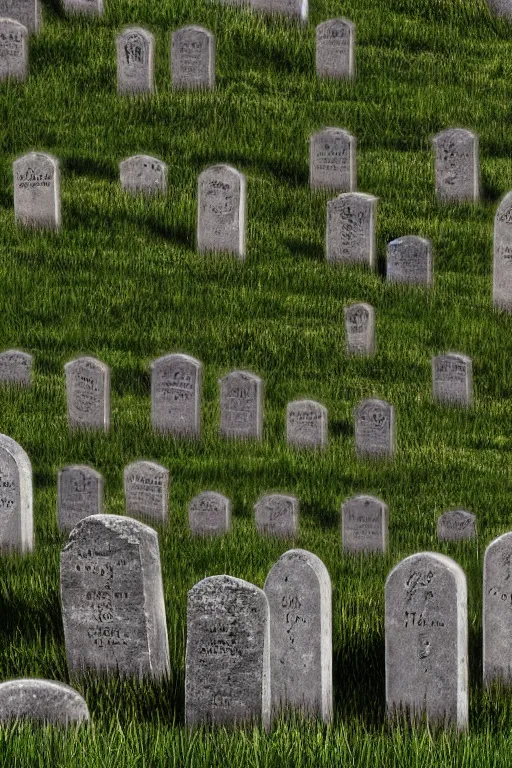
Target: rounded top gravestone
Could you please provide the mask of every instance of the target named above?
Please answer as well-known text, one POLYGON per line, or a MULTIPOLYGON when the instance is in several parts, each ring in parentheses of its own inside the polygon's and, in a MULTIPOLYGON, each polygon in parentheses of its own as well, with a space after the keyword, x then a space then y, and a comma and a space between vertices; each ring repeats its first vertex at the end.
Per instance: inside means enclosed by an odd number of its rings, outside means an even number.
POLYGON ((110 368, 104 363, 92 357, 85 356, 69 362, 65 364, 68 422, 71 429, 99 429, 108 431, 110 426, 110 368))
POLYGON ((263 380, 252 372, 236 370, 219 379, 221 415, 219 432, 222 436, 227 437, 246 439, 247 438, 262 439, 263 433, 263 380))
POLYGON ((189 355, 179 353, 165 355, 151 362, 151 415, 153 430, 168 433, 176 437, 199 437, 201 432, 201 417, 202 363, 189 355))
POLYGON ((23 81, 27 78, 28 62, 28 30, 23 24, 11 18, 0 18, 0 82, 11 78, 15 80, 23 81))
POLYGON ((61 222, 60 187, 59 161, 51 155, 39 152, 30 152, 13 161, 14 189, 14 205, 15 221, 20 222, 25 226, 37 229, 59 229, 61 222))
POLYGON ((165 163, 158 159, 147 155, 135 155, 121 162, 119 166, 120 170, 120 183, 122 189, 133 194, 141 193, 147 195, 164 194, 167 190, 167 178, 168 168, 165 163))
POLYGON ((18 679, 6 681, 0 684, 0 722, 4 723, 14 720, 27 719, 38 723, 56 725, 77 725, 89 721, 90 717, 86 702, 78 692, 66 684, 54 681, 32 678, 34 679, 18 679))
POLYGON ((372 355, 375 351, 375 310, 370 304, 364 303, 356 303, 344 308, 344 314, 346 334, 346 347, 348 355, 372 355))
POLYGON ((154 36, 147 30, 137 27, 130 27, 122 30, 116 37, 117 59, 117 90, 119 94, 126 93, 152 93, 154 89, 154 36))
POLYGON ((0 434, 0 550, 8 551, 15 550, 22 554, 34 550, 33 511, 32 469, 30 460, 27 454, 19 444, 7 435, 0 434))
POLYGON ((495 214, 494 225, 493 270, 493 305, 508 312, 512 312, 512 191, 507 193, 501 201, 495 214))
POLYGON ((393 458, 396 449, 395 436, 395 419, 394 406, 390 405, 387 401, 370 398, 359 402, 354 410, 355 422, 355 437, 356 453, 358 457, 379 458, 393 458))
POLYGON ((0 384, 13 384, 24 387, 31 387, 32 379, 33 356, 20 350, 11 349, 0 353, 0 384))
POLYGON ((407 235, 395 239, 387 244, 387 278, 388 282, 422 285, 429 288, 432 282, 432 245, 430 240, 414 235, 407 235))
POLYGON ((171 71, 173 88, 214 88, 215 82, 215 37, 209 30, 197 25, 188 25, 171 33, 171 71))
POLYGON ((435 187, 437 199, 443 202, 477 202, 479 198, 479 175, 478 136, 466 129, 458 128, 449 128, 439 133, 432 138, 435 154, 435 187))
POLYGON ((328 262, 336 264, 362 264, 374 270, 376 263, 376 213, 378 198, 369 194, 358 192, 346 192, 327 202, 326 249, 326 258, 328 262))
POLYGON ((341 192, 355 191, 357 185, 356 176, 356 139, 345 130, 335 127, 329 127, 312 134, 309 139, 310 153, 309 181, 311 189, 339 190, 341 192))
POLYGON ((209 251, 233 253, 242 260, 245 258, 246 181, 244 175, 233 167, 226 164, 217 164, 206 169, 198 176, 197 247, 200 253, 209 251))
POLYGON ((354 23, 345 18, 337 18, 324 21, 316 27, 316 72, 319 77, 336 78, 353 78, 355 73, 354 57, 355 35, 355 27, 354 23))

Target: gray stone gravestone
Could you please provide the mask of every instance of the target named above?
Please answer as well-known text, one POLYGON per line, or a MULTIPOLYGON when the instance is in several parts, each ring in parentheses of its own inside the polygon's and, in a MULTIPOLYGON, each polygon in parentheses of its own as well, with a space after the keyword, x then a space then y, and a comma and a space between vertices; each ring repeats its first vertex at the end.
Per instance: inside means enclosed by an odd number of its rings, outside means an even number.
POLYGON ((375 239, 376 209, 378 198, 367 194, 355 192, 341 193, 337 198, 327 202, 326 257, 329 263, 364 264, 373 269, 376 262, 376 243, 375 239))
POLYGON ((209 491, 204 491, 193 498, 189 503, 188 510, 189 530, 194 534, 203 536, 216 535, 221 535, 230 531, 231 527, 231 501, 220 493, 209 491))
POLYGON ((356 453, 358 457, 383 458, 393 458, 395 451, 395 418, 394 407, 384 400, 372 399, 361 400, 355 409, 355 437, 356 453))
POLYGON ((369 495, 358 495, 342 503, 341 514, 341 530, 343 550, 347 552, 372 552, 383 553, 387 551, 388 537, 388 508, 386 504, 376 497, 369 495))
POLYGON ((69 532, 83 519, 92 515, 103 514, 104 508, 104 481, 102 475, 91 467, 83 465, 70 465, 58 471, 58 491, 57 514, 58 526, 60 530, 69 532))
POLYGON ((110 369, 106 364, 92 357, 81 357, 69 362, 65 365, 68 420, 70 428, 83 428, 96 429, 108 431, 110 424, 110 369))
POLYGON ((28 31, 26 27, 19 22, 9 18, 0 18, 0 81, 4 81, 10 78, 20 81, 26 80, 28 68, 28 31))
POLYGON ((64 11, 73 14, 82 14, 99 16, 103 15, 104 5, 103 0, 63 0, 64 11))
POLYGON ((263 380, 251 372, 238 370, 230 373, 219 380, 220 388, 220 408, 221 412, 220 425, 220 434, 225 437, 262 439, 263 433, 263 380))
POLYGON ((189 25, 171 33, 171 71, 173 88, 187 89, 204 88, 213 89, 215 85, 215 36, 208 30, 196 25, 189 25))
POLYGON ((464 510, 458 509, 447 511, 438 518, 437 523, 437 537, 439 541, 456 541, 472 539, 476 538, 476 516, 464 510))
POLYGON ((362 304, 352 304, 344 309, 345 323, 345 329, 347 336, 347 355, 372 355, 375 351, 375 311, 371 304, 362 304))
POLYGON ((197 249, 201 252, 209 251, 234 253, 240 259, 245 259, 246 180, 244 175, 229 165, 219 164, 208 168, 199 175, 198 186, 197 249))
POLYGON ((332 612, 331 581, 326 567, 316 555, 302 549, 293 549, 284 553, 270 571, 265 582, 264 591, 268 600, 270 612, 270 659, 272 712, 277 715, 281 709, 297 709, 309 716, 319 716, 327 723, 332 719, 332 612))
POLYGON ((32 469, 30 459, 22 447, 10 437, 0 434, 0 550, 7 551, 16 551, 22 554, 34 550, 32 469))
POLYGON ((292 539, 295 538, 298 532, 299 514, 299 500, 294 495, 275 494, 264 495, 254 504, 256 528, 260 534, 292 539))
POLYGON ((124 486, 126 515, 137 518, 143 518, 150 522, 161 523, 166 523, 168 519, 169 493, 169 470, 156 463, 142 460, 134 462, 124 468, 124 486))
POLYGON ((457 353, 443 354, 432 358, 433 399, 437 402, 450 405, 472 406, 473 399, 472 361, 470 357, 457 353))
POLYGON ((46 725, 76 725, 89 721, 90 717, 86 702, 78 692, 66 684, 54 681, 32 678, 34 679, 18 679, 10 680, 0 683, 0 722, 4 724, 14 720, 27 720, 46 725))
POLYGON ((499 16, 507 17, 512 19, 512 0, 487 0, 490 11, 499 16))
POLYGON ((312 189, 338 190, 342 192, 354 191, 357 187, 356 174, 356 138, 342 129, 331 127, 319 131, 311 136, 309 140, 310 153, 309 182, 312 189))
POLYGON ((60 174, 58 160, 48 154, 31 152, 14 161, 13 165, 14 187, 14 204, 15 220, 28 227, 45 229, 59 229, 61 224, 60 197, 60 174))
POLYGON ((187 609, 187 635, 185 669, 185 717, 188 726, 206 724, 223 725, 262 721, 265 728, 270 726, 269 606, 264 592, 248 582, 225 575, 208 577, 199 582, 188 592, 187 609))
POLYGON ((117 93, 122 94, 139 94, 152 93, 154 89, 154 36, 146 30, 136 27, 123 29, 116 37, 117 59, 117 93))
POLYGON ((432 140, 435 156, 435 187, 437 199, 443 202, 462 202, 466 201, 475 202, 479 201, 479 172, 478 137, 468 130, 459 128, 451 128, 438 133, 432 140))
POLYGON ((145 155, 135 155, 125 160, 120 163, 120 183, 122 189, 133 194, 142 193, 149 196, 156 194, 165 194, 167 190, 167 184, 168 166, 164 163, 156 158, 145 155))
POLYGON ((512 613, 511 609, 512 599, 512 532, 507 532, 492 541, 485 550, 483 576, 483 671, 484 683, 488 685, 494 681, 499 681, 509 686, 512 682, 512 613))
POLYGON ((39 32, 42 22, 42 17, 40 0, 0 0, 0 18, 7 19, 18 22, 24 26, 30 34, 39 32))
POLYGON ((202 375, 203 367, 201 362, 190 356, 182 354, 169 354, 154 360, 151 364, 151 392, 152 426, 157 431, 168 433, 177 436, 199 437, 201 433, 201 409, 202 375))
POLYGON ((33 356, 22 351, 11 349, 0 353, 0 384, 14 384, 23 387, 30 387, 32 382, 32 376, 33 356))
POLYGON ((250 0, 251 7, 255 10, 266 13, 282 15, 302 22, 306 22, 308 17, 308 0, 250 0))
POLYGON ((422 285, 429 287, 432 282, 432 244, 430 240, 417 236, 410 235, 397 238, 387 244, 387 280, 390 282, 422 285))
POLYGON ((326 448, 328 437, 328 413, 326 407, 312 400, 298 400, 287 403, 286 428, 286 439, 288 444, 301 448, 326 448))
POLYGON ((341 79, 354 77, 355 73, 354 55, 355 37, 355 27, 354 23, 344 18, 337 18, 323 22, 316 27, 316 72, 319 77, 334 78, 341 79))
POLYGON ((64 632, 68 670, 71 675, 88 670, 99 673, 158 679, 169 674, 169 653, 159 549, 157 533, 151 528, 133 519, 114 515, 95 515, 80 521, 70 534, 68 543, 61 552, 61 595, 64 632))
POLYGON ((431 724, 454 726, 461 731, 468 725, 468 707, 467 594, 465 573, 452 559, 437 553, 423 552, 404 558, 388 575, 385 590, 385 629, 386 697, 389 716, 403 710, 414 720, 424 715, 431 724))
POLYGON ((512 311, 512 192, 508 192, 500 203, 495 216, 494 223, 493 276, 493 305, 508 312, 512 311))

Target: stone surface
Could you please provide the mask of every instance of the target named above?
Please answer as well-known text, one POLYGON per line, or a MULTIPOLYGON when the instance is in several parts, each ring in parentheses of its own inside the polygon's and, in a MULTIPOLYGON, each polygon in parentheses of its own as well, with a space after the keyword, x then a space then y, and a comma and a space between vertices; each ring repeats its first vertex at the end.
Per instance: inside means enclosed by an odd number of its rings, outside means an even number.
POLYGON ((220 425, 220 434, 225 437, 262 439, 263 433, 263 380, 251 372, 245 371, 233 371, 219 380, 220 390, 220 408, 221 412, 220 425))
POLYGON ((437 538, 441 541, 458 541, 476 538, 476 516, 462 509, 457 509, 448 511, 441 515, 437 521, 437 538))
POLYGON ((196 25, 189 25, 177 30, 171 34, 171 68, 172 84, 174 88, 181 88, 188 89, 203 88, 212 89, 215 85, 215 36, 208 30, 196 25))
POLYGON ((484 683, 488 685, 494 681, 500 681, 510 686, 512 682, 512 647, 511 643, 512 631, 512 532, 508 532, 491 541, 485 552, 483 574, 483 671, 484 683))
POLYGON ((298 400, 287 403, 286 428, 286 439, 288 444, 301 448, 325 448, 328 440, 328 413, 326 407, 312 400, 298 400))
POLYGON ((375 351, 375 311, 373 307, 366 303, 357 303, 344 308, 344 314, 346 334, 346 347, 348 355, 372 355, 375 351))
POLYGON ((80 520, 92 515, 103 514, 104 508, 104 480, 101 474, 89 466, 81 465, 70 465, 58 471, 58 492, 57 517, 59 530, 71 531, 80 520))
POLYGON ((436 402, 451 405, 472 406, 473 399, 472 361, 470 357, 456 353, 448 353, 448 354, 432 357, 432 369, 433 397, 436 402))
POLYGON ((337 18, 322 22, 316 28, 316 72, 319 77, 338 78, 353 78, 355 74, 354 49, 355 45, 355 25, 350 21, 344 18, 337 18))
POLYGON ((430 724, 451 725, 461 730, 468 725, 468 702, 467 599, 466 578, 460 566, 448 557, 437 553, 422 552, 403 559, 389 574, 385 589, 385 627, 386 695, 388 712, 391 716, 397 711, 407 711, 412 720, 425 714, 430 724))
POLYGON ((90 15, 95 15, 99 16, 103 15, 104 5, 103 0, 62 0, 64 9, 67 13, 76 13, 90 15))
POLYGON ((40 30, 42 22, 42 17, 40 0, 0 0, 0 17, 6 19, 16 21, 23 25, 29 33, 36 33, 40 30))
POLYGON ((197 245, 199 252, 211 251, 232 253, 241 259, 245 259, 246 180, 244 175, 229 165, 219 164, 208 168, 199 175, 198 182, 198 200, 197 245))
POLYGON ((282 709, 297 709, 312 717, 319 716, 327 723, 332 719, 332 614, 331 581, 326 567, 316 555, 301 549, 293 549, 284 553, 270 571, 265 582, 264 591, 268 599, 270 614, 270 651, 272 712, 276 714, 282 709))
POLYGON ((17 21, 7 18, 0 18, 0 82, 11 78, 20 81, 26 80, 28 69, 28 30, 24 25, 17 21))
POLYGON ((146 30, 136 27, 123 29, 116 37, 117 61, 117 93, 122 94, 132 93, 137 94, 152 93, 154 89, 154 36, 146 30))
POLYGON ((145 155, 135 155, 125 160, 120 163, 120 183, 123 190, 133 193, 133 194, 142 193, 146 195, 165 194, 167 190, 167 184, 168 166, 164 163, 156 158, 145 155))
POLYGON ((388 282, 415 284, 429 287, 432 282, 432 244, 430 240, 417 236, 412 235, 397 238, 387 244, 387 278, 388 282))
POLYGON ((14 204, 15 220, 28 227, 46 229, 59 229, 61 223, 60 200, 60 174, 58 160, 47 154, 35 152, 31 152, 14 161, 13 166, 14 188, 14 204))
POLYGON ((32 470, 30 459, 22 447, 10 437, 0 434, 0 551, 16 551, 22 554, 34 550, 32 470))
POLYGON ((475 202, 479 201, 479 172, 478 137, 468 130, 459 128, 451 128, 437 134, 432 140, 435 156, 435 183, 436 197, 442 202, 461 202, 466 201, 475 202))
POLYGON ((311 136, 309 141, 310 151, 309 182, 312 189, 338 190, 342 192, 354 191, 357 187, 356 172, 356 139, 347 132, 338 128, 331 127, 319 131, 311 136))
POLYGON ((199 437, 201 433, 201 407, 202 377, 203 367, 201 362, 190 356, 182 354, 169 354, 154 360, 151 365, 151 393, 152 425, 155 430, 171 434, 175 436, 199 437))
POLYGON ((187 636, 185 670, 185 702, 186 722, 188 726, 207 724, 223 725, 262 721, 265 728, 270 726, 269 606, 265 593, 251 583, 226 575, 208 577, 199 582, 188 592, 187 609, 187 636))
POLYGON ((164 523, 168 522, 169 492, 169 470, 154 462, 142 460, 134 462, 124 468, 124 487, 126 516, 145 519, 149 522, 164 523))
POLYGON ((499 16, 503 16, 505 17, 512 18, 512 0, 487 0, 488 5, 491 12, 499 16))
POLYGON ((512 192, 508 192, 499 204, 494 221, 493 273, 493 305, 508 312, 512 312, 512 192))
POLYGON ((388 508, 386 504, 376 497, 369 495, 358 495, 342 503, 341 514, 341 530, 343 550, 347 552, 383 552, 387 552, 388 536, 388 508))
POLYGON ((347 192, 341 194, 336 198, 327 202, 326 257, 328 262, 334 263, 357 264, 364 264, 373 270, 376 262, 376 246, 375 235, 377 198, 368 194, 353 192, 347 192))
POLYGON ((251 7, 255 10, 267 13, 283 15, 292 19, 296 19, 306 23, 308 16, 308 0, 250 0, 251 7))
POLYGON ((231 501, 220 493, 209 491, 204 491, 197 495, 189 502, 188 511, 189 528, 191 533, 203 536, 214 535, 221 535, 231 530, 231 501))
POLYGON ((61 595, 64 632, 68 670, 71 675, 87 670, 97 673, 158 679, 169 674, 169 654, 159 550, 157 533, 151 528, 133 519, 114 515, 96 515, 83 519, 73 530, 61 554, 61 595))
POLYGON ((20 679, 10 680, 0 683, 0 722, 4 723, 14 720, 24 719, 43 724, 62 725, 74 725, 89 721, 90 717, 86 702, 78 692, 66 684, 54 681, 32 678, 34 679, 20 679))
POLYGON ((81 357, 69 362, 65 365, 68 421, 70 428, 88 428, 108 431, 110 424, 110 369, 106 364, 92 357, 81 357))
POLYGON ((33 359, 32 355, 19 350, 15 350, 11 349, 0 353, 0 384, 13 384, 25 387, 30 387, 32 383, 32 373, 33 359))
POLYGON ((395 420, 394 407, 384 400, 372 399, 361 400, 355 409, 355 437, 356 453, 358 457, 383 458, 393 458, 395 451, 395 420))
POLYGON ((258 500, 254 506, 256 528, 260 534, 294 539, 298 532, 299 516, 299 501, 294 495, 275 494, 265 495, 258 500))

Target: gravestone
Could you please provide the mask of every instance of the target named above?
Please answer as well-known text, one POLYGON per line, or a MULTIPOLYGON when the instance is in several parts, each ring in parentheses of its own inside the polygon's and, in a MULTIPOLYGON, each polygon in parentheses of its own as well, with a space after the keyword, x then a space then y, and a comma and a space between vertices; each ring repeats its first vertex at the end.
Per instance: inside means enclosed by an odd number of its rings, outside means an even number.
POLYGON ((58 471, 58 497, 57 516, 59 529, 63 531, 70 531, 83 519, 92 515, 103 514, 104 506, 104 480, 100 473, 88 466, 82 465, 70 465, 58 471))
POLYGON ((292 539, 296 537, 298 530, 299 501, 294 495, 274 494, 269 494, 260 498, 254 506, 256 528, 260 534, 292 539))
POLYGON ((63 0, 63 6, 65 11, 72 14, 81 14, 102 16, 104 8, 103 0, 63 0))
POLYGON ((262 439, 263 433, 263 380, 254 374, 247 371, 233 371, 219 380, 220 388, 220 408, 221 412, 220 425, 220 434, 225 437, 262 439))
POLYGON ((146 30, 136 27, 124 29, 116 38, 117 58, 117 93, 122 94, 139 94, 152 93, 154 89, 154 36, 146 30))
POLYGON ((358 495, 342 503, 341 514, 341 526, 342 544, 344 552, 372 552, 383 553, 387 551, 388 537, 388 508, 386 504, 376 497, 369 495, 358 495))
POLYGON ((439 541, 458 541, 476 538, 476 516, 464 510, 458 509, 448 511, 441 515, 437 521, 437 537, 439 541))
POLYGON ((0 0, 0 18, 18 22, 25 27, 29 34, 39 32, 42 24, 42 17, 40 0, 0 0))
POLYGON ((277 14, 285 16, 291 19, 295 19, 302 22, 306 22, 308 17, 308 0, 250 0, 251 7, 255 10, 271 14, 277 14))
POLYGON ((209 491, 204 491, 197 495, 189 502, 188 511, 189 528, 192 534, 203 536, 215 535, 221 535, 230 531, 231 527, 231 501, 220 493, 209 491))
POLYGON ((169 674, 169 653, 159 549, 157 533, 151 528, 133 519, 114 515, 95 515, 80 521, 70 534, 68 543, 61 552, 61 600, 68 671, 70 675, 88 670, 97 673, 158 679, 169 674))
POLYGON ((373 307, 366 303, 357 303, 344 308, 344 314, 347 344, 347 355, 372 355, 375 351, 375 311, 373 307))
POLYGON ((262 721, 265 728, 270 726, 269 608, 265 593, 251 583, 226 575, 208 577, 199 582, 188 592, 187 607, 187 635, 185 669, 185 717, 188 726, 206 724, 223 725, 262 721))
POLYGON ((245 259, 246 180, 244 175, 229 165, 219 164, 208 168, 199 175, 198 182, 198 200, 197 245, 199 252, 211 251, 232 253, 241 259, 245 259))
POLYGON ((512 192, 508 192, 500 203, 495 216, 494 223, 493 285, 493 305, 508 312, 512 311, 512 192))
POLYGON ((142 193, 149 196, 156 194, 165 194, 167 190, 167 180, 168 168, 166 164, 159 160, 153 157, 145 155, 135 155, 125 160, 120 163, 120 183, 122 189, 133 194, 142 193))
POLYGON ((357 187, 356 174, 356 138, 340 128, 327 128, 312 135, 309 140, 310 152, 309 181, 311 189, 338 190, 342 192, 354 191, 357 187))
POLYGON ((10 437, 0 434, 0 550, 5 552, 16 551, 22 554, 34 550, 32 469, 30 459, 22 447, 10 437))
POLYGON ((473 401, 472 361, 470 357, 456 353, 448 353, 448 354, 432 357, 432 369, 433 397, 435 401, 444 404, 452 405, 471 406, 473 401))
POLYGON ((270 612, 270 661, 272 714, 277 715, 281 709, 296 708, 311 717, 320 716, 326 724, 332 719, 332 612, 331 581, 326 567, 316 555, 301 549, 294 549, 284 553, 270 571, 265 582, 264 591, 268 600, 270 612))
POLYGON ((384 400, 372 399, 361 400, 355 409, 355 439, 356 453, 358 457, 381 458, 393 458, 395 451, 395 418, 394 407, 384 400))
POLYGON ((201 437, 201 419, 202 363, 190 356, 182 354, 169 354, 154 360, 151 364, 151 415, 153 429, 160 432, 169 433, 175 436, 201 437))
POLYGON ((0 384, 13 384, 22 387, 30 387, 32 382, 32 376, 33 356, 22 351, 11 349, 0 353, 0 384))
POLYGON ((328 437, 328 413, 326 407, 312 400, 298 400, 287 403, 286 432, 286 439, 288 444, 301 448, 326 448, 328 437))
POLYGON ((192 89, 201 88, 213 89, 215 85, 215 36, 208 30, 196 25, 188 25, 176 31, 171 34, 171 68, 172 84, 174 88, 192 89))
POLYGON ((452 128, 439 133, 432 139, 435 155, 435 187, 437 199, 442 202, 462 202, 466 201, 475 202, 479 201, 479 175, 478 136, 467 130, 458 128, 452 128))
POLYGON ((428 287, 432 284, 432 245, 430 240, 417 236, 405 236, 393 240, 387 244, 387 279, 390 282, 422 285, 428 287))
POLYGON ((95 429, 108 431, 110 424, 110 369, 106 364, 92 357, 81 357, 69 362, 65 365, 68 420, 70 428, 95 429))
POLYGON ((9 18, 0 18, 0 81, 4 81, 10 78, 20 81, 26 80, 28 68, 28 31, 26 27, 19 22, 9 18))
POLYGON ((78 692, 66 684, 54 681, 32 678, 34 679, 18 679, 10 680, 0 683, 0 722, 4 724, 15 720, 29 720, 37 723, 49 725, 75 725, 89 721, 90 717, 86 702, 78 692))
POLYGON ((467 594, 465 573, 452 559, 437 553, 423 552, 405 558, 389 573, 385 588, 385 628, 386 698, 389 716, 401 711, 407 712, 411 719, 418 719, 425 714, 429 724, 449 725, 461 730, 466 728, 468 723, 468 707, 467 594))
POLYGON ((137 461, 125 467, 124 474, 124 487, 126 516, 145 519, 149 522, 160 523, 166 523, 168 519, 169 493, 169 470, 156 463, 148 461, 137 461))
POLYGON ((487 0, 490 11, 499 16, 507 17, 512 18, 512 0, 487 0))
POLYGON ((355 38, 355 27, 354 23, 344 18, 336 18, 324 22, 316 26, 316 72, 319 77, 343 79, 348 78, 353 78, 355 74, 354 54, 355 38))
POLYGON ((15 221, 21 223, 25 226, 37 229, 59 229, 61 223, 60 200, 60 174, 58 160, 51 156, 43 153, 31 152, 14 161, 13 165, 14 187, 14 203, 15 221))
POLYGON ((364 264, 373 270, 376 260, 376 243, 375 239, 376 209, 378 198, 367 194, 355 192, 341 193, 337 198, 327 201, 326 258, 329 263, 364 264))
POLYGON ((512 599, 512 533, 508 532, 491 541, 485 552, 483 574, 483 678, 486 685, 498 680, 508 686, 512 683, 512 613, 511 609, 512 599))

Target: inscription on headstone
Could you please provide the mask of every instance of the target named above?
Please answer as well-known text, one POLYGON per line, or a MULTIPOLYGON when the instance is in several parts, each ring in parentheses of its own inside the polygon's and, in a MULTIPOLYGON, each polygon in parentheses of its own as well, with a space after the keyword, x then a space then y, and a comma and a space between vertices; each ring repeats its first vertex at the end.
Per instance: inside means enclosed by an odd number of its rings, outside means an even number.
POLYGON ((357 187, 356 174, 356 139, 344 130, 337 128, 327 128, 314 134, 310 138, 310 158, 309 179, 311 189, 317 189, 338 190, 342 192, 354 191, 357 187))
POLYGON ((37 33, 40 29, 42 22, 42 18, 40 0, 0 0, 0 17, 6 19, 18 22, 24 26, 29 33, 37 33))
POLYGON ((246 177, 234 168, 228 165, 219 164, 208 168, 199 175, 198 182, 198 201, 197 246, 199 252, 209 251, 234 253, 240 260, 245 257, 246 177))
POLYGON ((190 356, 182 354, 170 354, 153 361, 151 365, 151 393, 152 421, 153 429, 177 436, 199 437, 201 432, 201 403, 202 381, 202 363, 190 356))
POLYGON ((110 369, 106 364, 92 357, 82 357, 69 362, 65 365, 68 419, 70 428, 82 428, 99 429, 108 431, 110 424, 110 369))
POLYGON ((384 400, 372 399, 361 400, 355 409, 355 437, 356 453, 358 457, 383 458, 393 458, 395 451, 395 420, 394 407, 384 400))
POLYGON ((14 204, 15 220, 28 227, 39 228, 58 229, 61 223, 60 210, 60 176, 58 160, 51 156, 43 153, 31 152, 14 161, 13 165, 14 187, 14 204))
POLYGON ((220 388, 220 408, 221 412, 220 427, 220 434, 225 437, 262 439, 263 433, 263 380, 254 374, 246 371, 233 371, 219 380, 220 388))
POLYGON ((435 186, 437 199, 443 202, 461 202, 466 201, 477 202, 479 198, 479 175, 478 136, 465 129, 453 128, 438 133, 432 140, 435 154, 435 186))
POLYGON ((464 510, 458 509, 448 511, 441 515, 437 521, 437 538, 441 541, 456 541, 476 538, 476 516, 464 510))
POLYGON ((391 282, 423 285, 429 287, 432 281, 432 245, 430 240, 417 236, 410 235, 395 239, 387 244, 387 280, 391 282))
POLYGON ((32 380, 32 372, 33 358, 30 354, 17 350, 8 350, 0 354, 0 384, 14 384, 20 386, 27 387, 31 386, 32 380))
POLYGON ((126 510, 126 515, 137 518, 141 517, 151 522, 164 523, 168 521, 169 470, 156 463, 142 460, 132 463, 124 469, 124 487, 126 510))
POLYGON ((167 191, 167 178, 168 168, 166 164, 159 160, 153 157, 145 155, 136 155, 125 160, 120 163, 120 183, 123 190, 130 192, 134 194, 141 193, 148 195, 163 194, 167 191))
POLYGON ((495 216, 494 225, 493 283, 493 305, 506 311, 512 311, 512 192, 508 192, 500 203, 495 216))
POLYGON ((0 683, 0 722, 5 723, 15 720, 28 720, 38 723, 56 725, 74 725, 89 721, 90 717, 86 702, 78 692, 69 686, 59 682, 34 678, 35 679, 20 679, 10 680, 0 683))
POLYGON ((306 23, 308 16, 308 0, 250 0, 251 7, 258 11, 274 14, 280 14, 306 23))
POLYGON ((369 495, 359 495, 343 502, 341 510, 341 529, 343 550, 347 552, 386 552, 388 540, 388 508, 386 504, 376 497, 369 495))
POLYGON ((102 475, 90 467, 83 465, 70 465, 58 471, 58 507, 57 514, 59 530, 71 531, 80 520, 92 515, 103 514, 104 500, 104 481, 102 475))
POLYGON ((28 455, 18 443, 8 436, 0 434, 0 550, 7 551, 16 551, 22 554, 34 550, 33 513, 32 468, 28 455))
POLYGON ((509 686, 512 682, 512 647, 511 643, 512 631, 512 532, 507 532, 492 541, 486 549, 484 557, 483 592, 483 669, 484 683, 488 685, 494 681, 500 681, 509 686))
POLYGON ((146 30, 136 27, 124 29, 116 38, 117 58, 117 90, 118 94, 135 93, 152 93, 154 89, 154 36, 146 30))
POLYGON ((8 18, 0 18, 0 82, 11 78, 21 81, 25 80, 27 76, 28 64, 28 32, 26 27, 19 22, 8 18))
POLYGON ((274 494, 269 494, 260 498, 254 506, 256 527, 259 533, 264 535, 277 536, 283 538, 294 538, 298 532, 299 501, 294 495, 274 494))
POLYGON ((326 257, 328 262, 335 263, 349 263, 364 264, 373 269, 376 261, 376 243, 375 239, 376 209, 378 198, 368 194, 353 192, 346 192, 327 202, 326 257))
POLYGON ((191 533, 203 536, 214 535, 221 535, 228 532, 231 528, 231 501, 220 493, 209 491, 204 491, 193 498, 190 502, 188 508, 188 512, 189 526, 191 533))
POLYGON ((375 311, 373 307, 366 303, 357 303, 344 308, 344 314, 347 344, 347 355, 372 355, 375 350, 375 311))
POLYGON ((316 72, 319 77, 336 78, 353 78, 355 74, 354 54, 355 38, 355 25, 350 21, 344 18, 338 18, 324 21, 316 27, 316 72))
POLYGON ((323 448, 327 445, 328 433, 328 413, 326 407, 312 400, 299 400, 290 402, 287 406, 286 433, 287 443, 302 448, 323 448))
POLYGON ((196 25, 190 25, 171 33, 171 73, 173 87, 189 89, 196 88, 214 88, 215 82, 215 36, 208 30, 196 25))
POLYGON ((434 400, 440 403, 452 405, 471 406, 473 401, 472 361, 470 357, 456 353, 448 353, 448 354, 432 357, 432 370, 433 396, 434 400))

